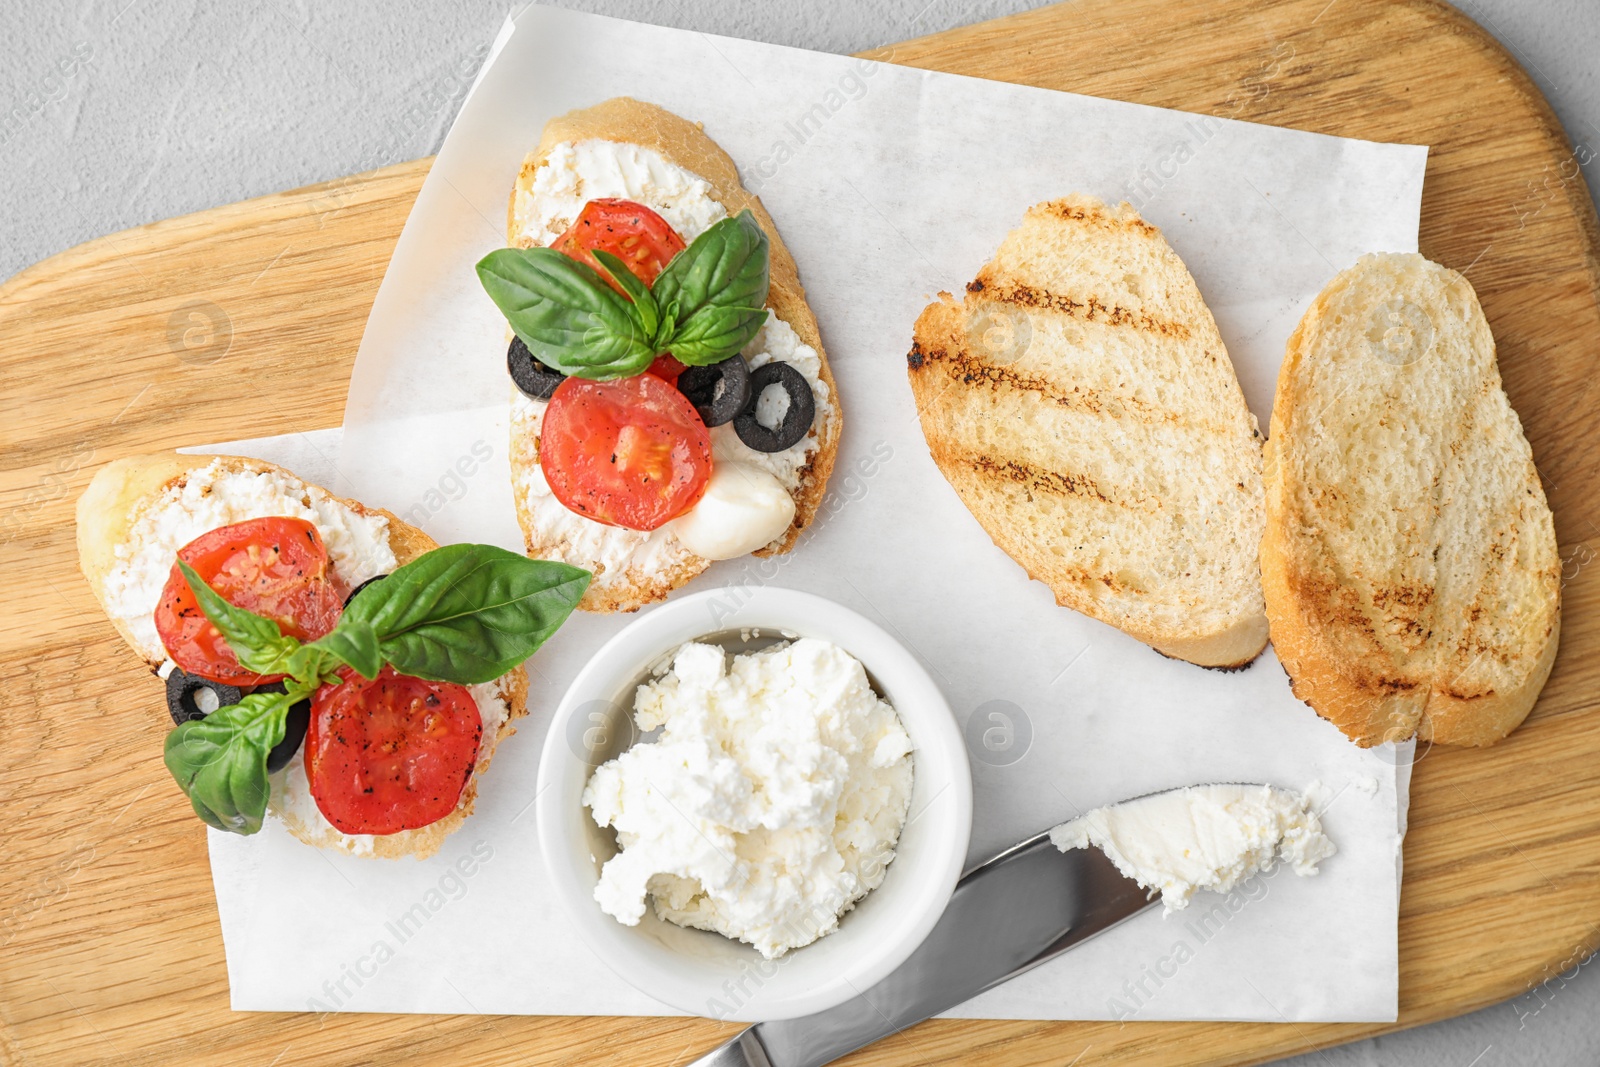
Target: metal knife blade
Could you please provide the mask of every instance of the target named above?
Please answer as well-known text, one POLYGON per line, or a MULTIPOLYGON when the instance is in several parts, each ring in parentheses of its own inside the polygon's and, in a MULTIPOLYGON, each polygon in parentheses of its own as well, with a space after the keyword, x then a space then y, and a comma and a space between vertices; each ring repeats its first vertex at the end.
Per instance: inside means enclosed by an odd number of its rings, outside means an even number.
POLYGON ((1147 891, 1121 874, 1097 847, 1058 851, 1045 833, 1029 839, 964 874, 940 920, 917 950, 895 971, 861 995, 834 1008, 805 1017, 756 1024, 689 1067, 820 1067, 850 1052, 935 1015, 1052 958, 1151 905, 1147 891))

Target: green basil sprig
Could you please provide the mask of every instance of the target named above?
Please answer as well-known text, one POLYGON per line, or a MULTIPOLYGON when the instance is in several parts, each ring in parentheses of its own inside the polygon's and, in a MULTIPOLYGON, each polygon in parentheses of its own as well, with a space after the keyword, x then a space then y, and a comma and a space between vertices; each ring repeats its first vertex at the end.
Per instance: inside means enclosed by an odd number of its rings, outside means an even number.
POLYGON ((255 692, 200 719, 186 722, 167 735, 164 762, 202 820, 219 829, 249 835, 260 830, 270 789, 266 767, 268 752, 284 738, 288 709, 326 684, 340 682, 339 669, 346 666, 370 681, 388 664, 402 674, 465 685, 491 682, 527 659, 566 621, 593 577, 588 571, 562 563, 530 559, 492 546, 459 543, 433 550, 361 590, 329 634, 306 645, 282 632, 275 621, 228 603, 182 560, 178 565, 206 617, 218 629, 245 669, 261 674, 285 674, 285 693, 255 692))
POLYGON ((638 375, 663 351, 689 365, 710 365, 738 353, 764 324, 770 280, 770 245, 749 209, 712 225, 669 262, 648 288, 616 257, 600 249, 591 250, 597 262, 627 295, 620 295, 592 268, 550 248, 506 248, 493 251, 476 265, 482 284, 534 357, 568 376, 605 380, 638 375))
POLYGON ((289 682, 284 693, 258 692, 243 696, 238 704, 220 708, 202 719, 188 721, 168 734, 164 750, 164 762, 191 800, 192 807, 203 821, 218 829, 248 835, 260 830, 270 790, 266 765, 268 754, 285 736, 287 712, 293 704, 307 697, 315 688, 289 682))

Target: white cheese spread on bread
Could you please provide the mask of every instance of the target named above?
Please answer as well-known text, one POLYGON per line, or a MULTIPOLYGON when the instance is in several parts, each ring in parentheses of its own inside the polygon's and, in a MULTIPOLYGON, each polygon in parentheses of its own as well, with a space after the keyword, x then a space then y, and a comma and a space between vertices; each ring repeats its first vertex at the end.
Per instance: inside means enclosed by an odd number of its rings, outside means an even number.
POLYGON ((658 740, 636 744, 594 771, 582 797, 598 825, 615 827, 621 850, 603 866, 594 897, 604 910, 628 926, 640 922, 649 897, 660 919, 737 938, 773 959, 829 933, 866 893, 881 884, 907 818, 913 783, 912 744, 893 707, 874 693, 861 663, 829 642, 806 638, 728 660, 723 648, 703 643, 685 644, 674 655, 670 672, 639 687, 634 718, 642 731, 662 730, 658 740))
POLYGON ((593 199, 618 198, 645 204, 666 220, 687 244, 728 213, 712 196, 710 183, 645 146, 595 139, 555 144, 537 171, 527 195, 519 195, 513 206, 514 243, 527 247, 548 247, 575 221, 585 204, 593 199))
POLYGON ((117 547, 117 562, 104 580, 106 609, 112 617, 125 623, 139 650, 151 663, 168 659, 154 624, 154 613, 180 548, 211 530, 255 518, 277 516, 301 518, 314 524, 325 542, 334 574, 349 588, 396 567, 396 558, 390 547, 388 519, 379 514, 361 514, 327 492, 279 471, 236 470, 220 459, 188 473, 145 506, 131 526, 127 540, 117 547))
POLYGON ((1257 872, 1269 871, 1281 860, 1302 877, 1317 874, 1317 864, 1337 851, 1322 829, 1320 819, 1307 795, 1264 785, 1215 784, 1173 790, 1098 809, 1051 829, 1050 839, 1062 851, 1093 846, 1102 850, 1125 876, 1147 888, 1160 891, 1166 912, 1186 908, 1194 893, 1201 888, 1226 893, 1257 872))
MULTIPOLYGON (((515 245, 547 247, 572 225, 588 200, 619 197, 640 203, 659 213, 687 243, 728 214, 722 204, 714 200, 709 182, 641 145, 592 139, 558 144, 549 151, 527 187, 519 189, 512 206, 515 245)), ((524 467, 516 471, 514 487, 533 520, 566 561, 598 569, 597 582, 635 566, 647 576, 663 575, 698 553, 680 543, 669 527, 646 532, 604 525, 570 511, 554 497, 540 470, 524 467)), ((742 351, 752 370, 776 359, 790 363, 809 382, 817 408, 812 432, 794 445, 777 453, 760 453, 741 442, 731 424, 711 428, 714 462, 740 462, 768 471, 792 495, 797 492, 821 441, 817 430, 835 417, 827 384, 821 379, 821 358, 813 347, 802 342, 792 327, 770 311, 765 325, 742 351)), ((545 403, 514 394, 511 423, 515 433, 538 435, 545 403)), ((781 417, 778 387, 769 387, 759 418, 768 426, 781 417)), ((787 533, 787 524, 768 541, 777 542, 787 533)))

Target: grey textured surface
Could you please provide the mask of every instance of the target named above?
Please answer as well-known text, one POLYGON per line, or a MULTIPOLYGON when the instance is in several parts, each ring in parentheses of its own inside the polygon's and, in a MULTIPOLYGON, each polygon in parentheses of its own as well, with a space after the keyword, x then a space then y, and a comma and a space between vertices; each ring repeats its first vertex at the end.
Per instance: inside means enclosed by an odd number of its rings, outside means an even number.
MULTIPOLYGON (((507 0, 394 0, 347 4, 268 0, 252 5, 208 5, 161 0, 14 0, 0 8, 0 153, 5 181, 0 196, 0 278, 87 239, 150 221, 426 155, 434 152, 509 5, 507 0)), ((1593 1064, 1600 1061, 1600 981, 1585 963, 1514 1000, 1456 1020, 1284 1061, 1297 1067, 1376 1065, 1483 1067, 1512 1064, 1593 1064)), ((568 6, 668 25, 836 52, 854 51, 1036 6, 1031 0, 792 0, 761 4, 732 0, 586 0, 568 6)), ((1600 0, 1458 0, 1458 6, 1492 31, 1533 74, 1565 125, 1592 189, 1600 138, 1600 0)))

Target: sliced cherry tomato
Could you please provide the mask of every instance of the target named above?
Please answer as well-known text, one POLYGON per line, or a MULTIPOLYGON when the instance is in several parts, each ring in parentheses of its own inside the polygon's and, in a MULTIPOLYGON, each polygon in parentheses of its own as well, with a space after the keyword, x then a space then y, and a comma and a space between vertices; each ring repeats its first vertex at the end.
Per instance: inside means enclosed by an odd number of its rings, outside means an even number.
POLYGON ((617 256, 642 283, 649 287, 672 258, 686 247, 684 241, 660 215, 642 204, 622 199, 598 199, 587 202, 572 226, 550 246, 556 250, 593 268, 618 292, 622 292, 590 252, 597 248, 617 256))
POLYGON ((645 372, 675 385, 679 377, 687 368, 673 356, 669 354, 663 354, 658 356, 645 372))
POLYGON ((472 695, 464 686, 420 680, 385 667, 375 680, 366 681, 347 669, 341 669, 342 683, 321 686, 315 695, 305 741, 305 766, 313 798, 322 813, 336 829, 349 834, 390 834, 431 824, 454 811, 476 762, 482 734, 482 719, 472 695))
POLYGON ((653 530, 691 508, 704 492, 713 465, 709 432, 690 401, 671 384, 649 374, 606 382, 570 377, 557 388, 544 414, 539 450, 541 466, 556 498, 569 509, 601 523, 644 531, 653 530))
MULTIPOLYGON (((283 632, 306 642, 322 637, 334 627, 342 610, 343 592, 330 571, 327 550, 313 523, 297 518, 266 516, 209 531, 180 549, 177 555, 229 603, 275 620, 283 632)), ((174 662, 186 672, 212 681, 239 686, 256 685, 281 679, 282 675, 262 676, 244 669, 222 635, 203 614, 180 570, 174 564, 153 617, 159 637, 174 662)))

